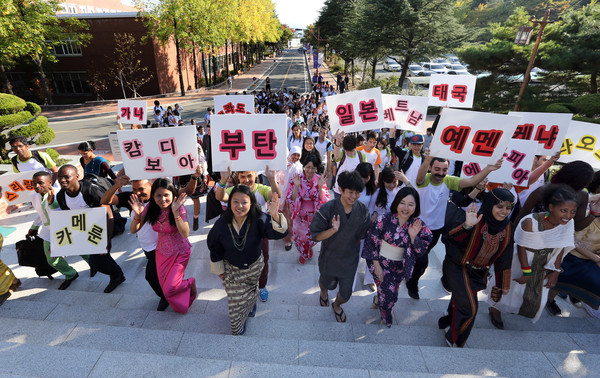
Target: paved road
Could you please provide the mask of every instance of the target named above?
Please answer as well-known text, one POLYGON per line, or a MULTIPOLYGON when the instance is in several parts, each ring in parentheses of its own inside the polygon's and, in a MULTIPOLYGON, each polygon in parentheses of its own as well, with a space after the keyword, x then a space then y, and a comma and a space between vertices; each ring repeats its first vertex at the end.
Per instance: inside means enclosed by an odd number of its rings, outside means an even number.
POLYGON ((306 65, 304 54, 291 49, 284 52, 282 58, 278 61, 267 75, 257 82, 256 86, 251 88, 261 89, 265 87, 265 81, 266 77, 270 77, 271 87, 271 91, 278 91, 287 88, 288 91, 295 89, 300 93, 305 93, 309 91, 309 76, 306 65))

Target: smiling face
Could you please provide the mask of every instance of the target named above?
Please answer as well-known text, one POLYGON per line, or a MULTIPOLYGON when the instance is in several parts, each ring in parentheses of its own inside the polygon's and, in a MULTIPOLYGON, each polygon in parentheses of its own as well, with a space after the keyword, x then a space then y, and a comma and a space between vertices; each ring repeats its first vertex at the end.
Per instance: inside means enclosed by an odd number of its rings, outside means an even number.
POLYGON ((51 176, 37 176, 39 177, 34 177, 32 181, 33 181, 34 191, 39 194, 44 195, 49 192, 50 188, 52 187, 52 183, 51 176))
POLYGON ((315 173, 317 169, 313 163, 314 162, 308 162, 304 167, 303 169, 306 177, 309 180, 311 180, 315 173))
POLYGON ((341 198, 342 203, 349 206, 353 206, 360 196, 361 193, 357 191, 349 189, 344 189, 341 193, 341 198))
POLYGON ((256 172, 254 171, 241 171, 243 172, 238 172, 237 178, 239 179, 239 183, 247 186, 254 190, 256 177, 256 172))
POLYGON ((374 149, 377 143, 377 141, 375 138, 371 138, 369 139, 368 139, 365 145, 365 150, 369 152, 373 150, 373 147, 374 149))
POLYGON ((502 221, 504 220, 509 216, 511 211, 512 211, 513 205, 511 202, 503 201, 492 207, 492 215, 496 221, 502 221))
POLYGON ((78 184, 78 179, 79 177, 77 171, 68 167, 62 167, 58 172, 58 177, 57 179, 61 188, 64 189, 71 189, 73 190, 77 188, 78 184))
POLYGON ((290 160, 292 163, 296 163, 300 158, 300 154, 298 153, 294 153, 290 155, 290 160))
POLYGON ((447 175, 448 169, 448 162, 446 161, 439 161, 435 160, 431 167, 431 182, 437 185, 441 183, 446 175, 447 175))
POLYGON ((421 151, 423 147, 423 144, 411 143, 410 144, 410 148, 414 156, 420 156, 421 151))
POLYGON ((93 155, 93 150, 86 151, 80 150, 78 150, 79 154, 85 159, 92 159, 94 154, 93 155))
POLYGON ((304 148, 305 150, 310 152, 311 151, 314 149, 314 141, 311 139, 305 139, 304 144, 304 148))
POLYGON ((152 186, 149 180, 136 180, 132 182, 132 192, 137 195, 139 199, 143 202, 147 202, 150 199, 152 186))
POLYGON ((416 208, 416 202, 415 197, 409 194, 405 197, 398 203, 397 209, 397 216, 399 220, 407 221, 414 213, 416 208))
POLYGON ((169 207, 173 201, 173 195, 171 191, 165 188, 158 188, 155 192, 153 198, 155 202, 161 209, 165 209, 169 207))
POLYGON ((20 141, 16 141, 11 144, 11 148, 13 152, 17 154, 20 159, 24 160, 28 159, 31 155, 29 151, 29 145, 25 144, 20 141))
POLYGON ((568 201, 555 205, 549 204, 549 210, 550 214, 548 220, 553 224, 567 224, 570 220, 574 218, 577 210, 577 204, 572 201, 568 201))
POLYGON ((397 180, 393 180, 393 181, 389 183, 385 182, 384 183, 385 188, 389 191, 390 191, 397 187, 397 180))
POLYGON ((250 209, 251 205, 251 200, 249 196, 241 192, 237 192, 233 194, 231 201, 231 209, 236 219, 241 219, 247 215, 250 209))

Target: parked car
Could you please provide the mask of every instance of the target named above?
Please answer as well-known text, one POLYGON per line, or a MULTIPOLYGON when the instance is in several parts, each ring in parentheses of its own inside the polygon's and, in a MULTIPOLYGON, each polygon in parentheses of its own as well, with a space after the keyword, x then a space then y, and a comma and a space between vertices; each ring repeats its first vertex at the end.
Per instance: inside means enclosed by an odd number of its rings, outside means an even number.
POLYGON ((446 74, 451 75, 463 75, 472 76, 469 72, 465 71, 455 71, 451 70, 446 74))
POLYGON ((437 63, 429 62, 424 62, 420 64, 425 70, 429 70, 433 71, 437 74, 446 74, 449 70, 441 64, 437 63))
POLYGON ((463 72, 468 74, 467 68, 464 66, 460 64, 453 64, 449 66, 449 71, 459 72, 463 72))
POLYGON ((459 59, 456 55, 452 54, 445 54, 444 57, 453 64, 460 64, 460 60, 459 59))
POLYGON ((417 64, 410 64, 408 67, 408 75, 411 76, 424 76, 419 74, 422 72, 424 72, 424 71, 423 67, 417 64))
POLYGON ((395 60, 391 58, 386 58, 384 62, 383 63, 383 69, 387 71, 400 71, 401 69, 401 67, 399 63, 395 60))

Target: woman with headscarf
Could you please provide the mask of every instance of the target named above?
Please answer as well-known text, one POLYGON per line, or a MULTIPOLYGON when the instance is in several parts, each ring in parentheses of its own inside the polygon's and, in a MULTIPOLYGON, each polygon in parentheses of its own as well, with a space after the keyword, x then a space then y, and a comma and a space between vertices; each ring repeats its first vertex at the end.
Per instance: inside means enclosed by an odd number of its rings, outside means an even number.
POLYGON ((443 274, 452 294, 447 313, 438 320, 439 329, 445 329, 445 337, 449 346, 463 347, 467 340, 473 327, 478 307, 477 292, 486 288, 488 273, 493 264, 495 275, 491 296, 494 301, 498 301, 501 297, 503 292, 507 292, 510 286, 510 277, 512 256, 512 242, 509 216, 514 204, 514 197, 507 189, 497 188, 487 193, 480 208, 479 213, 474 203, 467 208, 465 222, 447 233, 444 237, 444 242, 446 246, 446 255, 443 265, 443 274))

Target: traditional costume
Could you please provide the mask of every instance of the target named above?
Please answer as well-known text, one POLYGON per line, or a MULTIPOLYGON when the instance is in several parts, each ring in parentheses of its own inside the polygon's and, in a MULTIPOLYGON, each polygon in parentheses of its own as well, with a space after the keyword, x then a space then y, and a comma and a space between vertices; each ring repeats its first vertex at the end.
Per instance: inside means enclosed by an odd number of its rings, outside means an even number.
MULTIPOLYGON (((0 306, 11 294, 10 290, 14 291, 21 285, 21 281, 16 278, 13 273, 11 269, 0 259, 0 306)), ((0 233, 0 251, 3 243, 3 237, 0 233)))

